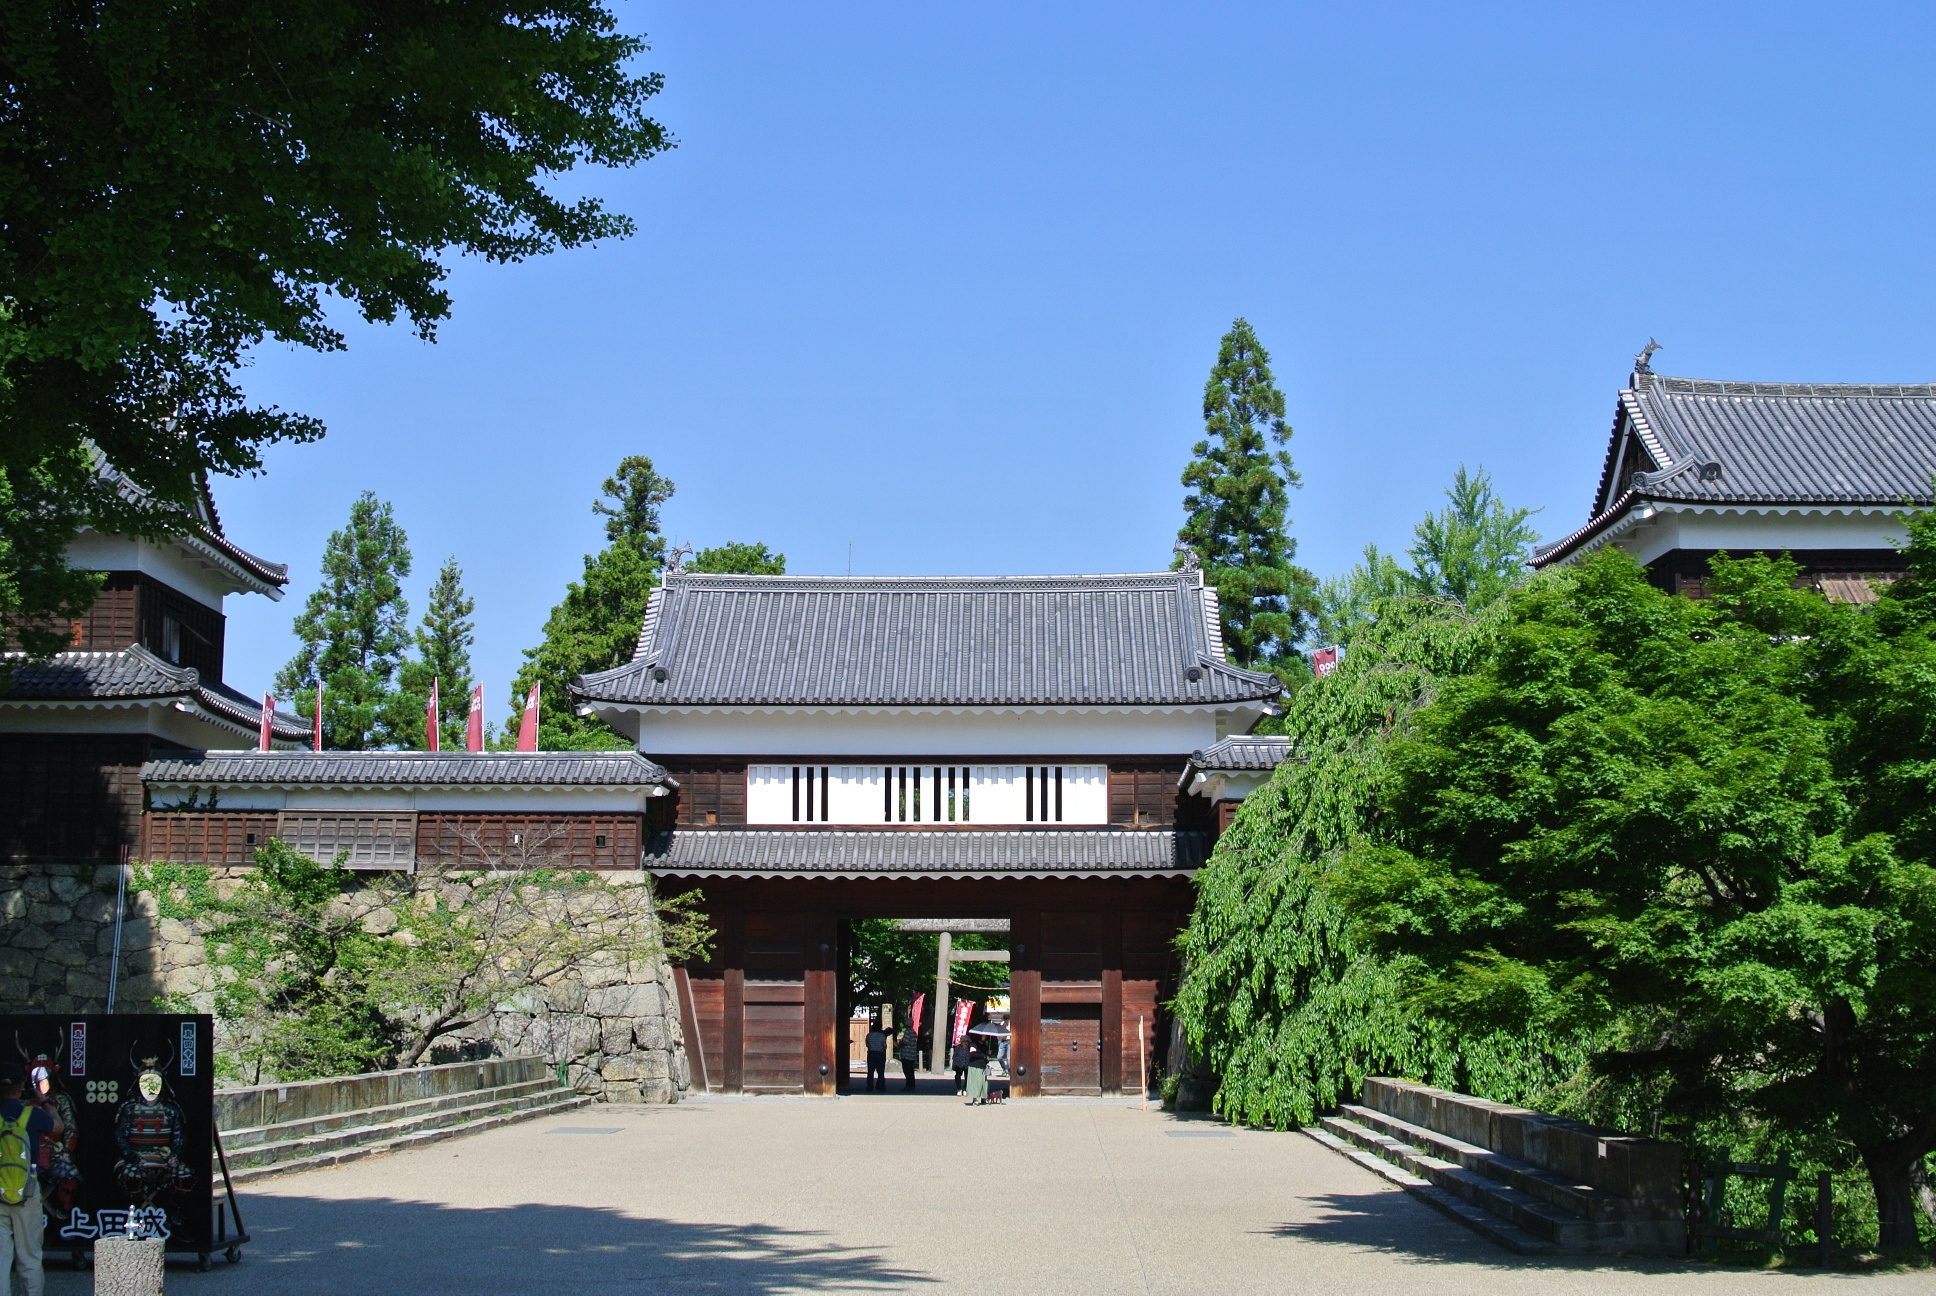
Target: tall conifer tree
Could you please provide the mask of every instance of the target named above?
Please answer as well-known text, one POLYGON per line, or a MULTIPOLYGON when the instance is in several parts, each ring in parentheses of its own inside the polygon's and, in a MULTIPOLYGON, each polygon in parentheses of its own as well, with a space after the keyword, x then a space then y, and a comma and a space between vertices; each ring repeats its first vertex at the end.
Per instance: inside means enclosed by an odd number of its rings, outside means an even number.
POLYGON ((397 676, 409 644, 408 609, 400 581, 410 574, 412 561, 405 533, 396 522, 391 505, 366 490, 353 504, 348 525, 329 536, 322 561, 323 585, 312 593, 293 627, 302 647, 277 676, 276 692, 291 699, 305 717, 313 714, 315 684, 324 685, 324 745, 344 751, 396 746, 413 741, 408 705, 397 691, 397 676))
POLYGON ((418 656, 404 665, 400 673, 401 692, 412 700, 418 733, 423 731, 425 705, 435 679, 439 698, 440 744, 444 750, 462 749, 474 681, 470 651, 474 641, 474 600, 464 591, 462 568, 454 556, 447 558, 431 588, 426 612, 414 635, 418 656))
POLYGON ((533 683, 542 684, 539 744, 545 750, 593 750, 629 748, 630 741, 601 721, 573 713, 566 688, 577 675, 605 670, 631 659, 648 600, 665 560, 665 540, 660 530, 660 506, 674 494, 674 484, 657 473, 649 457, 628 455, 602 487, 603 496, 591 509, 604 517, 609 544, 599 553, 585 556, 582 579, 568 585, 564 599, 551 610, 540 645, 525 652, 526 661, 513 683, 511 729, 514 733, 527 692, 533 683))
POLYGON ((1181 480, 1192 492, 1183 500, 1188 517, 1177 535, 1203 565, 1207 582, 1218 589, 1224 641, 1231 660, 1253 669, 1287 669, 1302 661, 1297 649, 1316 611, 1315 577, 1293 562, 1297 546, 1288 533, 1288 491, 1302 482, 1285 447, 1293 433, 1285 418, 1285 402, 1272 377, 1268 355, 1246 320, 1238 318, 1223 338, 1202 401, 1207 437, 1196 444, 1181 480))

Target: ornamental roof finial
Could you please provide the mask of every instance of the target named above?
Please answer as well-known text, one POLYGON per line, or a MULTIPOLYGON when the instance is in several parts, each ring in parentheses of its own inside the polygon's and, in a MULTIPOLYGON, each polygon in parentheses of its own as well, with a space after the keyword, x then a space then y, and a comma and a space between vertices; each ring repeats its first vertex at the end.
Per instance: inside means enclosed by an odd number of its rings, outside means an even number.
POLYGON ((693 552, 692 545, 681 545, 670 551, 664 571, 664 575, 683 574, 685 559, 693 552))
POLYGON ((1201 570, 1201 562, 1196 550, 1180 537, 1173 546, 1173 553, 1182 555, 1182 561, 1179 570, 1187 572, 1193 572, 1201 570))
POLYGON ((1634 373, 1651 375, 1650 358, 1653 352, 1662 348, 1651 336, 1646 346, 1636 355, 1634 363, 1634 373))

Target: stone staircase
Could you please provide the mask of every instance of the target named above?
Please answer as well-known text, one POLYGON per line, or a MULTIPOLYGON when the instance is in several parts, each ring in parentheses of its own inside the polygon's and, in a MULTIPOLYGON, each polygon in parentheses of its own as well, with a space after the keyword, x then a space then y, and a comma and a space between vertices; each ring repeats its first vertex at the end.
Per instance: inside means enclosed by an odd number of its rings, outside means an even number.
POLYGON ((543 1058, 531 1057, 492 1060, 216 1092, 215 1115, 232 1180, 238 1184, 273 1175, 345 1162, 483 1131, 520 1120, 566 1112, 594 1101, 559 1083, 555 1072, 543 1058))
POLYGON ((1524 1254, 1615 1254, 1677 1257, 1686 1253, 1679 1147, 1655 1140, 1634 1138, 1578 1122, 1403 1081, 1375 1078, 1365 1081, 1363 1104, 1347 1104, 1306 1133, 1395 1183, 1419 1199, 1510 1250, 1524 1254))

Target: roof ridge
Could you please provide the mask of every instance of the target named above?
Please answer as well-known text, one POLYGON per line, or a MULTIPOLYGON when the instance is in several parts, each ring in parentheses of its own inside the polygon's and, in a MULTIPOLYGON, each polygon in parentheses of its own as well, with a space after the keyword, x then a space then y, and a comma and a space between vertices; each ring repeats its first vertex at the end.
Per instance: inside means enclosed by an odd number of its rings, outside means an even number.
POLYGON ((1936 383, 1808 383, 1702 379, 1656 374, 1644 394, 1659 392, 1678 395, 1752 395, 1891 399, 1896 398, 1936 398, 1936 383))

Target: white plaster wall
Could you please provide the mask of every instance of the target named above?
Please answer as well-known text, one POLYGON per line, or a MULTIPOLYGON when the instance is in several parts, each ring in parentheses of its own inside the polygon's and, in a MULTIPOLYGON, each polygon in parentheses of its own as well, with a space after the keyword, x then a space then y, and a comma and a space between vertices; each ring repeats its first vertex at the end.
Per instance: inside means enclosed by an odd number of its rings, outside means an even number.
POLYGON ((638 749, 649 755, 901 756, 1090 755, 1189 752, 1211 745, 1219 738, 1217 713, 1209 710, 1033 711, 860 712, 851 710, 735 711, 720 710, 648 713, 639 717, 638 749))
POLYGON ((166 704, 143 703, 138 705, 73 707, 56 706, 0 705, 0 732, 46 734, 150 734, 180 746, 214 750, 242 750, 255 748, 259 739, 256 734, 244 734, 227 726, 213 724, 166 704))
POLYGON ((1244 799, 1271 779, 1274 774, 1264 771, 1234 771, 1222 773, 1200 772, 1195 775, 1188 789, 1190 793, 1214 800, 1244 799))
POLYGON ((76 538, 67 548, 66 557, 70 567, 92 570, 131 570, 143 572, 217 611, 221 611, 225 594, 245 590, 229 573, 176 545, 157 545, 136 538, 88 531, 76 538))
POLYGON ((1793 511, 1711 512, 1663 511, 1616 543, 1645 565, 1674 549, 1725 549, 1733 551, 1756 549, 1891 549, 1891 539, 1904 539, 1906 534, 1896 511, 1822 514, 1793 511))

